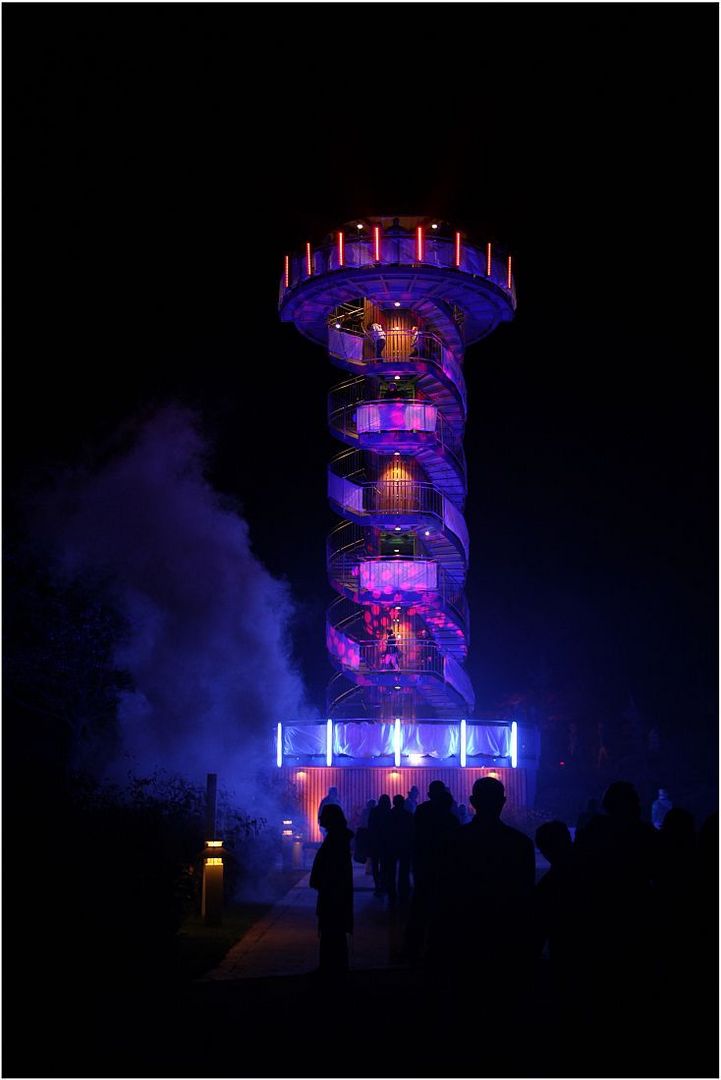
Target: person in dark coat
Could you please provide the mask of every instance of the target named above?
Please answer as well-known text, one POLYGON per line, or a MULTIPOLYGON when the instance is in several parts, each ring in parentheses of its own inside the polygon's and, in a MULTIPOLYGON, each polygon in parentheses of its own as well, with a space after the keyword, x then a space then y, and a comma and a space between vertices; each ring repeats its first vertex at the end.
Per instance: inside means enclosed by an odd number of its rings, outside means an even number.
POLYGON ((580 905, 583 911, 576 948, 579 964, 588 985, 588 997, 597 1019, 603 1015, 607 1022, 610 1008, 616 1011, 613 1015, 631 1017, 636 999, 647 1000, 657 963, 656 886, 658 872, 660 840, 658 831, 642 820, 639 796, 634 786, 627 781, 614 781, 605 791, 602 801, 603 812, 577 833, 574 845, 574 857, 579 880, 580 905))
POLYGON ((574 990, 573 976, 575 971, 576 925, 579 915, 578 890, 573 854, 573 844, 569 828, 563 821, 550 821, 541 825, 535 833, 536 845, 551 866, 535 887, 534 902, 534 914, 537 954, 541 953, 547 945, 554 990, 561 996, 565 1009, 569 1006, 574 990))
POLYGON ((391 811, 391 804, 390 797, 386 794, 382 794, 378 801, 378 805, 372 809, 369 815, 369 844, 375 890, 376 897, 383 897, 385 884, 383 874, 387 859, 388 819, 391 811))
POLYGON ((353 932, 353 878, 350 845, 353 834, 347 827, 346 819, 340 807, 328 802, 321 813, 321 825, 326 831, 326 836, 314 860, 310 878, 310 887, 318 891, 317 911, 320 942, 320 962, 319 969, 322 974, 335 975, 348 972, 348 953, 346 935, 353 932))
POLYGON ((398 793, 393 799, 393 807, 390 813, 388 823, 388 848, 386 866, 386 887, 390 904, 395 904, 397 897, 403 905, 408 902, 410 895, 410 870, 413 827, 413 817, 405 807, 405 798, 398 793))
POLYGON ((478 964, 498 966, 499 977, 512 971, 521 982, 533 956, 532 902, 535 879, 535 847, 528 836, 502 822, 500 817, 505 801, 505 789, 500 780, 487 776, 475 781, 470 801, 476 814, 468 825, 459 828, 452 840, 440 922, 441 948, 447 952, 449 959, 468 971, 478 964), (501 927, 512 927, 512 932, 502 932, 501 927))
POLYGON ((454 834, 460 827, 457 817, 452 813, 452 796, 442 781, 431 781, 428 791, 428 801, 420 804, 413 815, 412 854, 412 866, 414 887, 407 933, 409 958, 413 964, 420 960, 426 946, 429 927, 437 904, 440 887, 445 871, 445 864, 450 842, 454 834))

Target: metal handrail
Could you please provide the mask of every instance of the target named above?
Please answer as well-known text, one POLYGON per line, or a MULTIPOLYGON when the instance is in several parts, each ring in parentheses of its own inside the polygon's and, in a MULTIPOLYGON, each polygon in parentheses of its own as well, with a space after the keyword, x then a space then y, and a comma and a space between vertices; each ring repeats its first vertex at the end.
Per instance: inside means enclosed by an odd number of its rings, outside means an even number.
POLYGON ((460 362, 453 352, 435 333, 423 331, 417 333, 407 330, 386 330, 385 345, 381 351, 368 333, 361 334, 332 324, 329 328, 328 339, 328 352, 333 358, 350 362, 355 366, 372 367, 390 364, 427 363, 440 370, 456 387, 465 411, 467 410, 467 399, 465 381, 460 362))
POLYGON ((385 641, 358 642, 359 658, 357 667, 344 662, 343 658, 332 654, 333 662, 345 672, 380 673, 395 671, 406 673, 434 674, 443 678, 445 655, 436 642, 427 637, 408 636, 399 632, 394 651, 389 650, 385 641))
POLYGON ((376 391, 365 375, 358 375, 332 387, 328 396, 328 417, 342 408, 359 404, 366 400, 366 393, 372 392, 375 396, 376 391))
POLYGON ((336 629, 340 629, 357 619, 363 619, 364 612, 363 608, 359 606, 352 600, 343 596, 339 596, 330 604, 326 612, 326 619, 327 623, 336 629))
POLYGON ((359 525, 355 522, 344 520, 334 527, 327 536, 326 545, 327 558, 330 558, 335 555, 367 544, 367 527, 359 525))

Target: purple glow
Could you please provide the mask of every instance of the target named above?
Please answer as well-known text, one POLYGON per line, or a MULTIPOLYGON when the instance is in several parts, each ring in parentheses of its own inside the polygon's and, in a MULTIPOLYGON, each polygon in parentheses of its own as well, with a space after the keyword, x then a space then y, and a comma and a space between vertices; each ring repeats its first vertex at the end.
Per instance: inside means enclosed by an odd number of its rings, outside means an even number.
POLYGON ((91 473, 75 471, 45 497, 41 512, 48 532, 57 538, 58 557, 66 577, 101 576, 110 582, 116 604, 127 625, 127 636, 118 649, 115 664, 130 675, 131 688, 120 691, 118 709, 118 753, 102 766, 110 777, 124 783, 130 769, 143 776, 162 769, 204 782, 206 773, 222 770, 224 781, 255 800, 256 792, 249 779, 256 764, 268 762, 269 736, 286 717, 310 717, 303 684, 288 652, 289 629, 294 609, 288 586, 272 576, 252 552, 249 526, 213 489, 203 475, 209 450, 200 434, 199 419, 188 410, 170 406, 136 427, 133 439, 126 430, 122 451, 91 473))

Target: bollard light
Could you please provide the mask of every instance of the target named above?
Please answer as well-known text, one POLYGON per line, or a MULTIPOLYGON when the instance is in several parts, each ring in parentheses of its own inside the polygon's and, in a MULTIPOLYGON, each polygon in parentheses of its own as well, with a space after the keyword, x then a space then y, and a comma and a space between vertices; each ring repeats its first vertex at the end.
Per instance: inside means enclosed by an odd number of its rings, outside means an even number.
POLYGON ((217 926, 222 923, 224 887, 224 871, 223 856, 227 853, 223 846, 223 840, 206 840, 203 856, 202 911, 202 916, 206 925, 217 926))

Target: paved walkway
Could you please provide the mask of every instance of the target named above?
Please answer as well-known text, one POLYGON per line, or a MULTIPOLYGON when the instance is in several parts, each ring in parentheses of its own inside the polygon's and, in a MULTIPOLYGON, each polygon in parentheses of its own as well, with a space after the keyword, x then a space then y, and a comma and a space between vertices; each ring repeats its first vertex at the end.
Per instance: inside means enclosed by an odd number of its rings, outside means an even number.
MULTIPOLYGON (((220 965, 205 976, 203 981, 231 980, 303 974, 315 970, 318 965, 318 941, 315 909, 317 893, 309 888, 309 874, 280 900, 228 953, 220 965)), ((355 931, 352 938, 350 962, 353 970, 383 969, 399 966, 396 956, 401 944, 401 929, 397 920, 390 917, 385 900, 374 897, 372 878, 365 874, 365 868, 354 863, 354 913, 355 931)))

